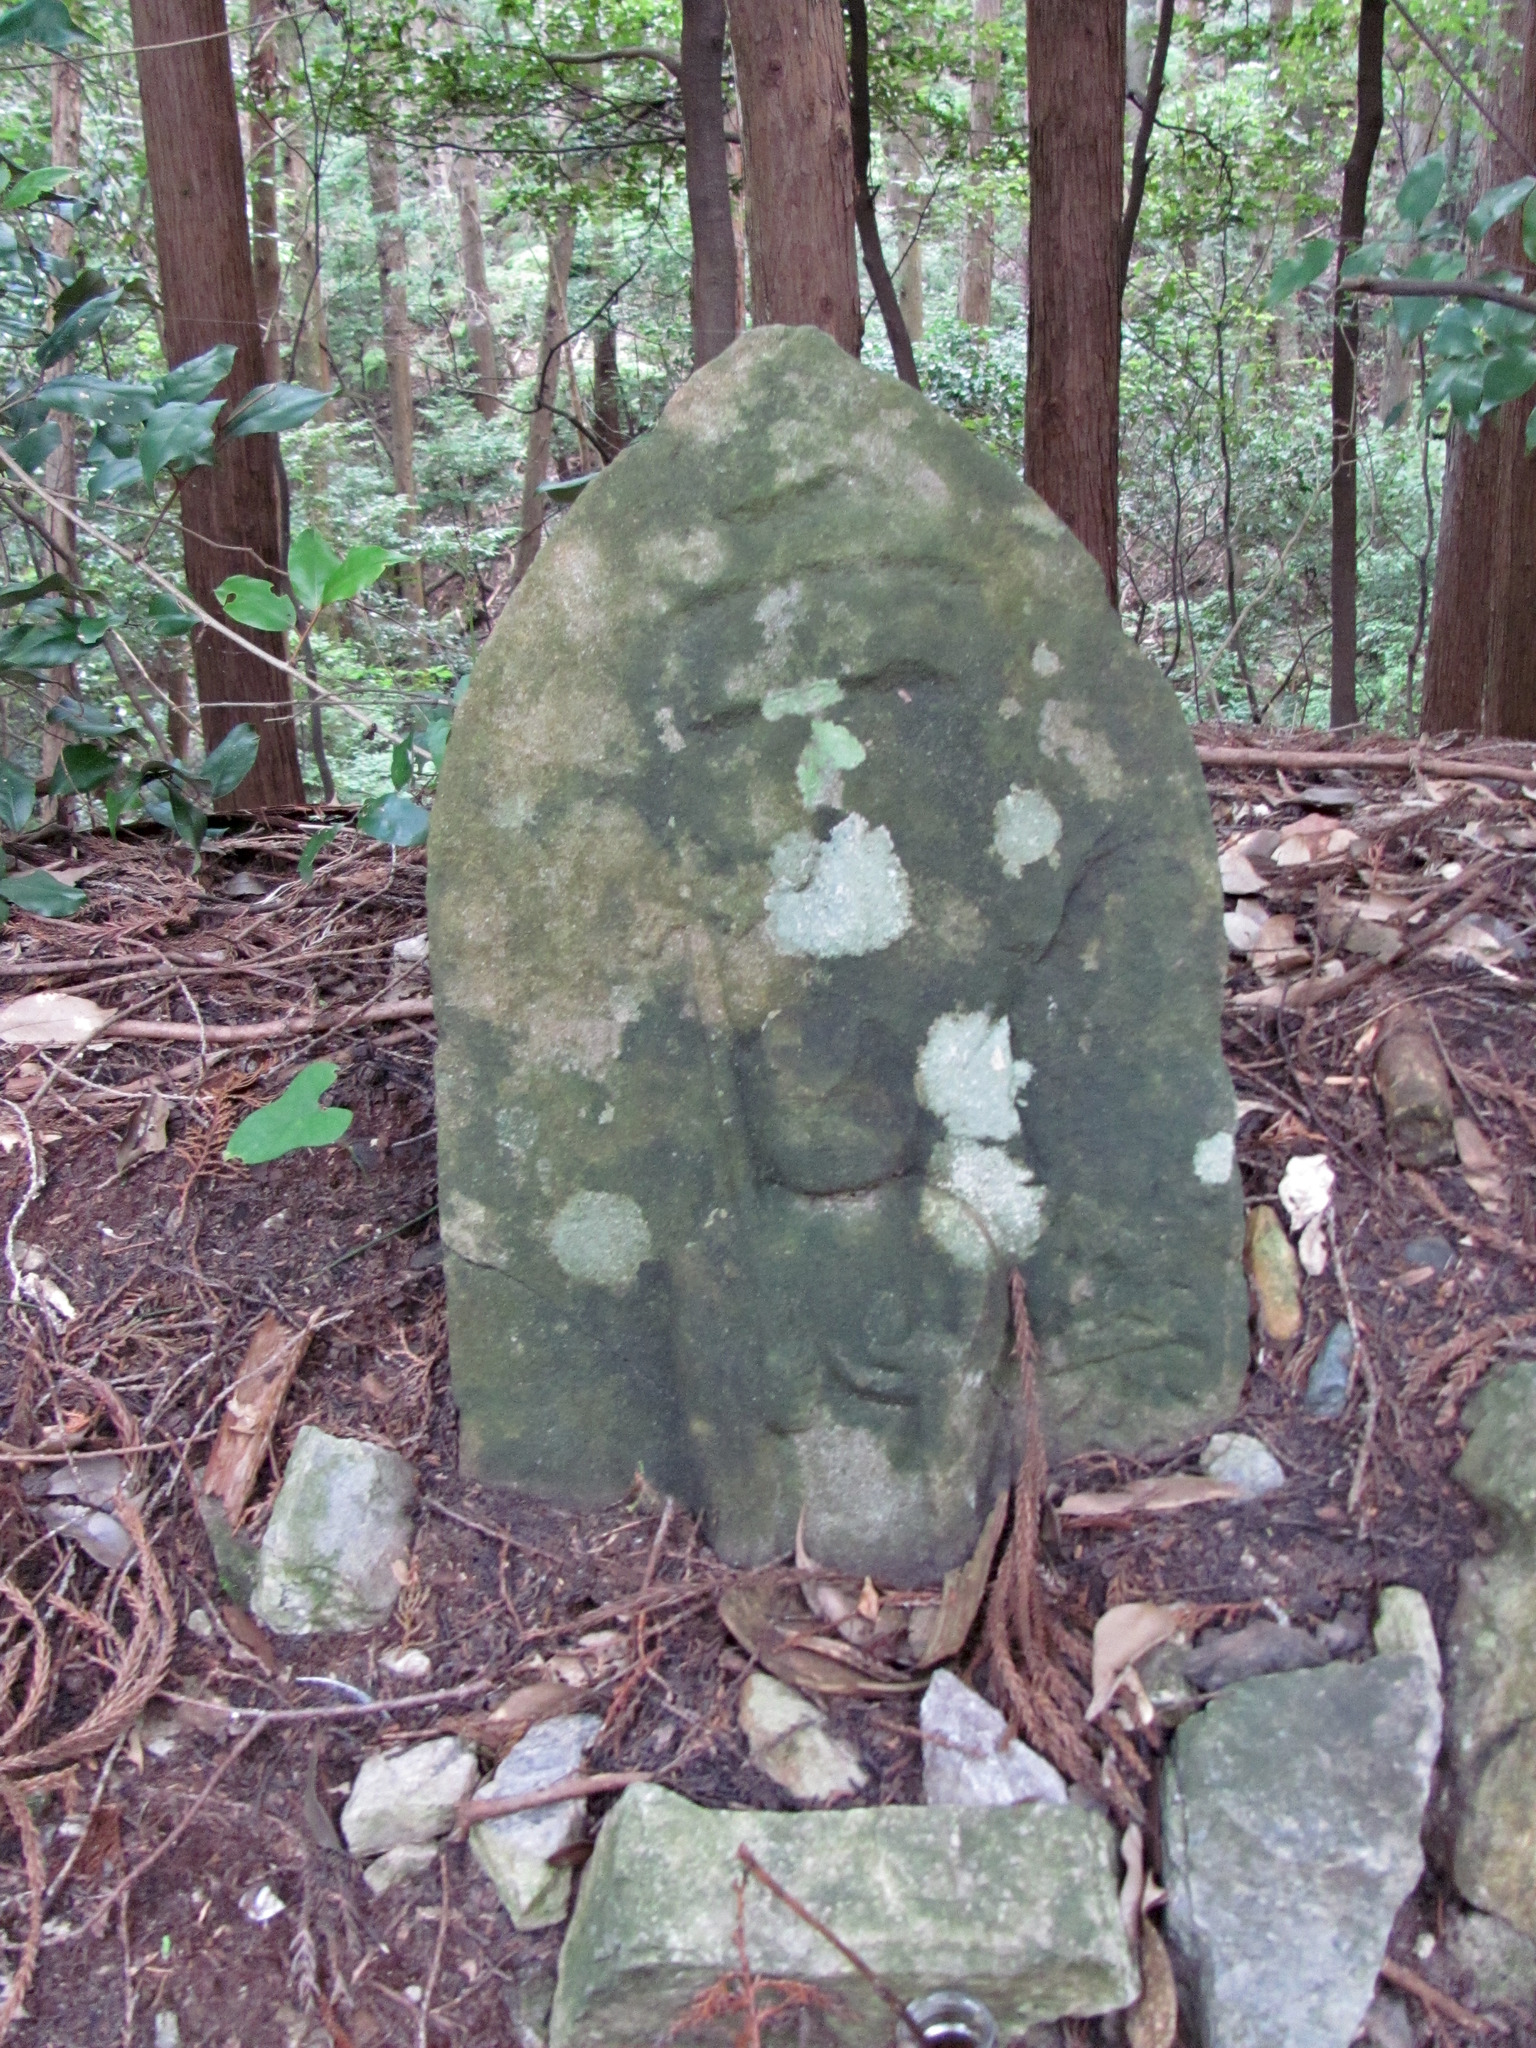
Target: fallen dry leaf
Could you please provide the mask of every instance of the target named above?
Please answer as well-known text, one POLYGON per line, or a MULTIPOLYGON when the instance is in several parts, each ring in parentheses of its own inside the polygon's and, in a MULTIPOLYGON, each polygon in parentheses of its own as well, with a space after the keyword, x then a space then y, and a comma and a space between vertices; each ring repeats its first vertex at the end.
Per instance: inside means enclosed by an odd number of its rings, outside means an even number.
POLYGON ((1092 1650, 1092 1697, 1083 1717, 1090 1722, 1098 1718, 1111 1701, 1126 1676, 1142 1656, 1179 1632, 1189 1619, 1187 1606, 1163 1606, 1148 1602, 1134 1602, 1110 1607, 1095 1625, 1092 1650))
POLYGON ((111 1020, 113 1014, 88 999, 56 991, 44 991, 16 999, 0 1009, 0 1043, 60 1048, 87 1044, 111 1020))
POLYGON ((886 1695, 920 1689, 927 1682, 871 1656, 835 1635, 822 1634, 793 1575, 773 1572, 740 1578, 722 1595, 717 1612, 731 1634, 773 1675, 794 1686, 832 1694, 886 1695))
POLYGON ((273 1312, 264 1317, 254 1330, 238 1377, 231 1389, 202 1481, 202 1492, 221 1501, 231 1530, 237 1527, 265 1460, 279 1411, 310 1343, 318 1311, 302 1329, 292 1330, 273 1312))
POLYGON ((116 1156, 116 1172, 121 1178, 144 1159, 164 1152, 167 1147, 167 1129, 170 1106, 166 1099, 153 1092, 139 1109, 120 1141, 116 1156))
POLYGON ((1077 1522, 1113 1521, 1132 1514, 1170 1512, 1197 1505, 1238 1499, 1238 1487, 1200 1474, 1174 1474, 1129 1482, 1126 1486, 1106 1491, 1074 1494, 1063 1500, 1056 1512, 1062 1521, 1077 1522))
POLYGON ((1009 1494, 1005 1491, 998 1496, 970 1558, 964 1565, 945 1574, 939 1605, 913 1609, 908 1624, 909 1642, 918 1668, 926 1668, 960 1654, 982 1602, 1009 1505, 1009 1494))
POLYGON ((1126 2048, 1172 2048, 1178 2029, 1178 2009, 1176 1983, 1169 1955, 1159 1932, 1149 1921, 1143 1920, 1139 1947, 1142 1990, 1137 2003, 1125 2015, 1126 2048))
POLYGON ((1232 851, 1222 855, 1219 864, 1221 886, 1225 894, 1241 897, 1251 897, 1263 895, 1264 882, 1247 857, 1241 853, 1232 851))
POLYGON ((1486 1212, 1496 1215, 1507 1214, 1511 1200, 1509 1184, 1497 1154, 1474 1120, 1470 1118, 1456 1118, 1452 1127, 1458 1155, 1466 1182, 1486 1212))

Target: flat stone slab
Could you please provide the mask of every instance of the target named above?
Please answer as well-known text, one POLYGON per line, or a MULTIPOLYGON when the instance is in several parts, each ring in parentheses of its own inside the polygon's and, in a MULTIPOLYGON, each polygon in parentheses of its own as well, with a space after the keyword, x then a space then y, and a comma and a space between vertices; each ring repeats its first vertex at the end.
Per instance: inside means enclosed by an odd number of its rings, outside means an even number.
MULTIPOLYGON (((735 1968, 737 1849, 743 1843, 781 1884, 843 1939, 906 2001, 940 1988, 962 1987, 990 2007, 1005 2041, 1036 2021, 1119 2009, 1136 1998, 1140 1980, 1119 1919, 1116 1841, 1105 1819, 1074 1806, 946 1810, 888 1807, 829 1813, 763 1814, 704 1810, 659 1787, 631 1787, 608 1816, 587 1869, 562 1954, 550 2036, 551 2048, 644 2048, 663 2041, 695 1997, 735 1968)), ((755 1974, 796 1980, 829 1995, 833 2006, 807 2015, 807 2043, 889 2048, 891 2013, 835 1950, 759 1885, 749 1881, 745 1896, 746 1949, 755 1974)), ((686 2037, 705 2044, 734 2042, 741 2020, 729 2016, 686 2037)))
POLYGON ((1380 1655, 1366 1663, 1287 1672, 1234 1685, 1178 1729, 1163 1778, 1164 1879, 1169 1891, 1166 1932, 1199 2048, 1347 2048, 1369 2008, 1394 1916, 1424 1868, 1419 1837, 1441 1730, 1441 1702, 1433 1672, 1419 1655, 1380 1655))
POLYGON ((1128 643, 1089 555, 1012 472, 920 394, 862 367, 815 329, 764 327, 747 334, 677 391, 656 426, 595 477, 559 522, 477 660, 447 754, 428 847, 442 1217, 453 1377, 466 1471, 575 1506, 620 1498, 640 1467, 658 1489, 706 1513, 710 1542, 730 1563, 760 1563, 790 1550, 801 1514, 811 1555, 889 1585, 932 1583, 971 1554, 987 1510, 1016 1469, 1018 1374, 1007 1343, 1007 1271, 1025 1269, 1051 1452, 1181 1441, 1231 1412, 1249 1355, 1232 1085, 1218 1046, 1225 937, 1210 811, 1183 712, 1155 666, 1128 643))
POLYGON ((411 1464, 394 1452, 361 1440, 337 1438, 307 1424, 298 1433, 262 1541, 251 1611, 274 1632, 286 1635, 371 1629, 389 1616, 400 1590, 394 1569, 409 1559, 416 1480, 411 1464))

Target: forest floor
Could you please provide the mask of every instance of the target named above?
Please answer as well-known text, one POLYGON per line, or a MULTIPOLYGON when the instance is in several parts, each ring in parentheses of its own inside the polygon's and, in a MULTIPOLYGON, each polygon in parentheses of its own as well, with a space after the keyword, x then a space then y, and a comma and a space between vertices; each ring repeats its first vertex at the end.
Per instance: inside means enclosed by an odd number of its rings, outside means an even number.
MULTIPOLYGON (((13 2041, 62 2047, 171 2041, 217 2048, 532 2043, 549 1995, 560 1931, 518 1936, 463 1845, 376 1900, 335 1845, 334 1818, 364 1753, 458 1728, 485 1741, 484 1711, 517 1687, 557 1678, 605 1717, 591 1771, 641 1771, 707 1805, 789 1804, 748 1759, 736 1712, 749 1663, 716 1610, 731 1579, 686 1516, 644 1495, 579 1516, 480 1488, 458 1477, 435 1203, 431 1029, 426 971, 393 950, 424 930, 424 862, 343 833, 301 881, 301 827, 241 831, 205 847, 201 869, 162 842, 34 839, 17 851, 86 885, 89 907, 68 923, 15 915, 0 937, 0 1000, 50 987, 114 1010, 105 1040, 64 1052, 0 1045, 0 1206, 13 1284, 35 1301, 11 1310, 0 1376, 0 1591, 0 1794, 9 1813, 0 1876, 0 1957, 13 2041), (254 1328, 270 1313, 313 1328, 251 1517, 256 1529, 303 1422, 395 1446, 420 1475, 418 1541, 393 1619, 371 1635, 274 1641, 222 1596, 193 1491, 254 1328), (140 1493, 144 1542, 118 1573, 41 1527, 22 1483, 82 1447, 127 1451, 140 1493), (222 1162, 232 1125, 317 1056, 341 1069, 330 1098, 355 1112, 346 1141, 251 1169, 222 1162), (164 1150, 123 1146, 155 1097, 169 1107, 164 1150), (405 1645, 427 1654, 430 1677, 393 1678, 380 1658, 405 1645)), ((1078 1527, 1053 1512, 1063 1494, 1192 1467, 1198 1441, 1150 1464, 1099 1453, 1049 1475, 1041 1565, 1060 1624, 1084 1641, 1106 1604, 1187 1601, 1201 1625, 1368 1614, 1383 1584, 1420 1587, 1444 1636, 1460 1563, 1488 1539, 1453 1480, 1462 1404, 1481 1376, 1536 1328, 1536 973, 1524 950, 1536 924, 1536 809, 1530 751, 1473 749, 1381 767, 1387 742, 1334 747, 1320 767, 1204 730, 1212 808, 1223 848, 1245 839, 1274 928, 1229 977, 1225 1046, 1243 1108, 1238 1150, 1247 1199, 1269 1199, 1293 1153, 1325 1153, 1335 1170, 1334 1259, 1305 1289, 1305 1329, 1287 1350, 1257 1344, 1237 1425, 1268 1443, 1289 1475, 1280 1494, 1078 1527), (1474 1144, 1462 1163, 1419 1174, 1393 1164, 1370 1076, 1381 1023, 1410 999, 1430 1013, 1474 1144), (1360 1337, 1352 1396, 1338 1421, 1308 1417, 1299 1396, 1328 1329, 1344 1317, 1360 1337), (1341 929, 1339 905, 1369 900, 1404 942, 1391 961, 1347 950, 1335 984, 1310 978, 1341 929), (1250 837, 1311 816, 1290 864, 1250 837), (1454 1256, 1442 1273, 1404 1251, 1425 1235, 1446 1238, 1454 1256)), ((1426 1940, 1447 1910, 1446 1845, 1431 1832, 1431 1868, 1394 1930, 1393 1957, 1437 1999, 1410 1998, 1425 2038, 1455 2044, 1489 2037, 1452 2015, 1475 1991, 1426 1940)), ((878 1803, 922 1796, 916 1690, 829 1700, 832 1725, 858 1743, 878 1803)), ((1154 1729, 1120 1743, 1155 1837, 1154 1729)), ((980 1627, 959 1667, 988 1683, 980 1627)))

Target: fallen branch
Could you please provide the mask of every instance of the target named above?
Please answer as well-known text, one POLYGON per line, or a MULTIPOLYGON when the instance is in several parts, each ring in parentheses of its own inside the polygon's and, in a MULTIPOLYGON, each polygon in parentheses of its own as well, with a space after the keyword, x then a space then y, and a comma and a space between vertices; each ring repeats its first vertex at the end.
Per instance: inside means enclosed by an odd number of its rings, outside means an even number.
POLYGON ((869 1984, 901 2024, 912 2025, 908 2019, 908 2005, 884 1982, 867 1962, 774 1878, 743 1843, 737 1850, 738 1859, 752 1877, 839 1953, 869 1984))
POLYGON ((348 1029, 370 1024, 431 1018, 434 1013, 430 998, 414 998, 294 1014, 253 1025, 227 1026, 147 1020, 109 1021, 97 1035, 95 1043, 122 1041, 248 1045, 275 1039, 295 1038, 333 1029, 348 1029))
POLYGON ((458 1801, 455 1817, 454 1836, 457 1840, 474 1825, 505 1816, 625 1789, 630 1785, 653 1782, 653 1773, 633 1771, 617 1771, 566 1777, 549 1786, 522 1793, 482 1799, 471 1797, 458 1801))
POLYGON ((1507 2034, 1508 2028, 1502 2021, 1475 2013, 1429 1983, 1414 1971, 1387 1956, 1380 1965, 1380 1974, 1387 1982, 1417 1998, 1426 2008, 1478 2034, 1507 2034))
POLYGON ((1333 750, 1211 745, 1196 743, 1196 755, 1203 766, 1255 769, 1326 770, 1419 772, 1453 779, 1507 781, 1527 785, 1536 783, 1536 761, 1523 767, 1508 763, 1469 761, 1460 757, 1441 758, 1415 749, 1385 753, 1354 753, 1343 749, 1333 750))

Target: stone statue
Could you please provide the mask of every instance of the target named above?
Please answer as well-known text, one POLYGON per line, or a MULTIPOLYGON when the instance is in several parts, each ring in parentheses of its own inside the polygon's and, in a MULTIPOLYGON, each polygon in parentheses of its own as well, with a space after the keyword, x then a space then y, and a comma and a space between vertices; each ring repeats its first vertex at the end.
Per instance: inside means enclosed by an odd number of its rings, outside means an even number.
POLYGON ((801 1515, 815 1556, 895 1582, 928 1580, 965 1557, 1018 1456, 1017 1369, 1008 1357, 1007 1273, 1026 1273, 1051 1450, 1179 1440, 1233 1405, 1248 1351, 1232 1090, 1217 1044, 1224 940, 1213 838, 1198 767, 1173 693, 1123 638, 1093 563, 1052 514, 969 435, 907 388, 863 369, 814 329, 750 332, 677 392, 654 430, 593 481, 558 526, 480 657, 449 748, 430 839, 429 891, 451 1359, 467 1471, 578 1505, 618 1497, 637 1473, 697 1510, 723 1557, 747 1563, 787 1551, 801 1515))

